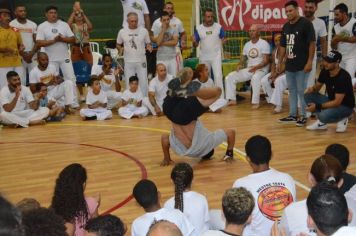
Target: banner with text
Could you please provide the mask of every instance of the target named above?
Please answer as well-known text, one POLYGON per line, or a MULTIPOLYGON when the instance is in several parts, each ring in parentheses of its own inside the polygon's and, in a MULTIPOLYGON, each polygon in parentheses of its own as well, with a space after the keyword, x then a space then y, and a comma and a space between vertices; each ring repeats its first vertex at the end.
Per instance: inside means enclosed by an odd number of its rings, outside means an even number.
MULTIPOLYGON (((219 4, 219 15, 220 23, 225 30, 238 31, 247 31, 252 24, 257 24, 261 26, 263 31, 281 31, 282 26, 287 22, 287 18, 285 9, 284 4, 288 1, 274 0, 218 0, 219 4)), ((299 14, 303 16, 304 0, 297 0, 299 7, 299 14)))

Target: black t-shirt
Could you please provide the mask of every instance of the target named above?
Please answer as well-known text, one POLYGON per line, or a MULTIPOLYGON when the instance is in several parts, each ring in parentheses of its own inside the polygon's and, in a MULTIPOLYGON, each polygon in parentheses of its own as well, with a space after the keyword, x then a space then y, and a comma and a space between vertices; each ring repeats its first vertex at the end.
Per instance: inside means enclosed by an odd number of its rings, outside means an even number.
POLYGON ((340 190, 343 194, 350 190, 356 183, 356 178, 355 176, 348 173, 344 172, 342 176, 343 180, 343 184, 340 188, 340 190))
POLYGON ((303 70, 305 65, 307 62, 309 54, 309 46, 310 42, 315 41, 315 31, 313 26, 311 22, 304 17, 300 17, 296 23, 292 24, 288 22, 284 25, 282 29, 281 46, 286 48, 286 70, 292 72, 303 70))
POLYGON ((348 107, 353 108, 354 108, 355 104, 355 98, 354 98, 352 82, 351 77, 348 72, 341 68, 339 72, 336 76, 332 77, 330 76, 329 71, 323 69, 320 73, 318 80, 318 82, 325 84, 328 97, 331 101, 335 99, 335 94, 345 94, 345 95, 341 104, 348 107))

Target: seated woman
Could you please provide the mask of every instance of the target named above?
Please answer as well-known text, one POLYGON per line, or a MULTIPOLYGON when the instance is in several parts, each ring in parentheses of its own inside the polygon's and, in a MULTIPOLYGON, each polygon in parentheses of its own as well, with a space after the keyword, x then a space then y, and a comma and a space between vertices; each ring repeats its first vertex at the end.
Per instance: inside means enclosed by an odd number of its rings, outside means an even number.
POLYGON ((86 185, 87 176, 85 168, 79 164, 75 163, 69 165, 62 170, 57 178, 53 196, 51 206, 55 213, 64 219, 68 235, 84 236, 85 232, 84 228, 88 220, 97 216, 98 216, 98 208, 100 204, 100 196, 95 198, 91 197, 85 197, 84 193, 86 185))

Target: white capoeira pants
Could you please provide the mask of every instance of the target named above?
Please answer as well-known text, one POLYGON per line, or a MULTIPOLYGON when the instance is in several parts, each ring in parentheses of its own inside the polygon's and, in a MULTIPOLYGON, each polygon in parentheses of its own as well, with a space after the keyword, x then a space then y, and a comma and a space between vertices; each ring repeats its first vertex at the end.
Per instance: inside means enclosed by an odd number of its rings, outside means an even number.
POLYGON ((235 71, 228 74, 225 80, 226 90, 226 99, 229 100, 236 100, 236 84, 241 82, 245 82, 249 80, 251 80, 252 92, 252 104, 259 104, 260 99, 261 79, 265 76, 267 72, 263 70, 258 70, 254 72, 256 73, 252 73, 248 71, 250 68, 246 68, 238 71, 235 71))
POLYGON ((217 56, 216 58, 212 58, 211 60, 205 60, 201 59, 200 58, 199 63, 204 64, 209 68, 209 73, 211 78, 212 77, 211 74, 213 74, 214 82, 217 87, 221 88, 222 92, 220 98, 224 98, 224 86, 223 82, 222 65, 222 61, 221 56, 217 56))
POLYGON ((350 74, 351 78, 352 78, 356 77, 355 72, 356 74, 356 57, 352 57, 354 58, 350 58, 344 59, 344 57, 340 63, 340 67, 342 67, 344 69, 350 74))
POLYGON ((148 109, 144 106, 138 107, 130 104, 123 107, 119 108, 118 112, 119 116, 124 118, 126 119, 130 119, 134 116, 147 116, 148 114, 148 109))
MULTIPOLYGON (((147 107, 147 108, 152 115, 156 116, 157 114, 148 97, 145 97, 142 101, 143 106, 147 107)), ((163 101, 158 101, 156 100, 157 105, 158 105, 161 110, 162 112, 163 110, 163 101)))
POLYGON ((210 111, 215 112, 224 107, 228 104, 228 101, 226 99, 220 98, 218 99, 214 102, 214 103, 209 106, 210 111))
POLYGON ((111 110, 109 110, 105 108, 97 108, 93 109, 87 108, 82 108, 80 111, 80 116, 83 117, 92 117, 96 116, 97 118, 97 120, 105 120, 110 119, 112 118, 112 114, 111 110))
POLYGON ((15 124, 19 125, 23 127, 28 127, 28 126, 31 121, 35 121, 45 119, 47 116, 48 118, 49 110, 47 107, 39 107, 38 110, 28 109, 27 110, 19 111, 7 112, 3 110, 0 114, 0 119, 4 124, 8 125, 15 124))
POLYGON ((148 92, 148 88, 147 69, 147 62, 145 61, 141 62, 125 62, 124 70, 125 78, 125 88, 128 89, 129 87, 129 78, 132 76, 137 75, 137 76, 139 79, 139 86, 143 95, 146 96, 147 96, 148 92))
POLYGON ((76 107, 77 98, 76 96, 74 83, 70 80, 66 80, 60 84, 55 86, 55 87, 48 91, 48 97, 55 99, 60 106, 64 106, 69 105, 75 107, 76 107))
POLYGON ((270 103, 274 104, 276 106, 280 106, 282 109, 283 100, 283 96, 284 92, 288 87, 288 86, 285 74, 283 75, 285 76, 281 76, 276 79, 274 83, 275 87, 272 94, 270 101, 270 103))
POLYGON ((26 86, 26 74, 24 74, 24 71, 22 65, 21 66, 13 67, 0 67, 0 89, 1 89, 8 84, 6 75, 9 71, 13 71, 17 72, 21 80, 21 84, 24 86, 26 86))
POLYGON ((167 60, 159 60, 157 57, 157 63, 155 64, 164 64, 166 67, 167 73, 174 76, 174 78, 177 74, 178 73, 177 62, 176 58, 174 58, 167 60))
POLYGON ((122 93, 121 92, 117 92, 112 90, 107 90, 109 91, 105 91, 105 92, 107 96, 108 101, 107 104, 107 109, 111 110, 112 109, 117 106, 119 102, 120 102, 122 97, 122 93))
MULTIPOLYGON (((280 97, 275 95, 280 93, 279 89, 283 89, 284 88, 283 84, 279 84, 283 82, 279 80, 281 79, 283 80, 283 76, 285 85, 286 83, 285 73, 278 76, 277 77, 274 82, 274 84, 275 88, 273 89, 271 86, 271 80, 269 80, 271 73, 267 73, 261 80, 262 89, 267 96, 266 95, 266 99, 268 103, 272 103, 271 100, 276 101, 276 100, 279 101, 279 99, 275 99, 280 97), (276 96, 273 100, 272 97, 274 96, 276 96), (277 91, 274 90, 276 90, 277 88, 277 91)), ((281 91, 281 95, 280 96, 282 96, 285 89, 281 91)), ((278 104, 283 101, 281 99, 280 102, 277 102, 278 104)))

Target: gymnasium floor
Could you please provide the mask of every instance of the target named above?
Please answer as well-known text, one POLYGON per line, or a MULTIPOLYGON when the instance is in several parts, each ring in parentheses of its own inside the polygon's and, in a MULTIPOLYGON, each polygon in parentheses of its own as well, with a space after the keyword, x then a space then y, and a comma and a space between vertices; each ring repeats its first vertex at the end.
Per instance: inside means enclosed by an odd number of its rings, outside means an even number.
MULTIPOLYGON (((144 213, 130 196, 133 186, 139 179, 147 177, 155 181, 161 194, 162 203, 173 195, 174 189, 170 179, 170 172, 172 167, 159 167, 162 156, 160 142, 161 134, 169 131, 170 125, 166 117, 148 117, 141 119, 124 120, 119 118, 115 112, 114 119, 107 121, 81 121, 77 111, 76 115, 67 116, 65 121, 27 128, 12 129, 5 127, 0 130, 0 155, 1 159, 0 172, 0 191, 11 201, 15 203, 26 197, 36 198, 44 207, 49 206, 53 191, 55 180, 60 170, 70 163, 77 162, 87 168, 88 176, 86 195, 95 195, 100 193, 101 199, 100 213, 111 211, 120 217, 129 226, 134 219, 144 213)), ((174 162, 186 161, 194 166, 194 177, 192 189, 206 195, 209 202, 210 208, 220 208, 222 195, 226 188, 231 187, 234 180, 250 173, 249 165, 244 161, 244 157, 239 153, 244 151, 244 144, 249 137, 256 134, 266 135, 271 141, 273 150, 272 167, 290 174, 297 182, 297 195, 300 200, 308 194, 305 188, 309 186, 307 180, 307 174, 314 159, 323 153, 327 145, 337 142, 345 145, 349 148, 351 155, 350 173, 356 174, 356 139, 355 135, 356 129, 355 121, 350 122, 346 133, 340 134, 335 133, 335 125, 331 125, 327 131, 313 132, 291 125, 284 125, 277 122, 278 118, 285 116, 287 112, 277 115, 271 115, 272 107, 264 102, 259 110, 250 109, 249 98, 238 105, 225 108, 221 114, 206 113, 200 118, 207 128, 213 130, 219 128, 233 128, 237 131, 236 142, 236 160, 231 164, 219 161, 226 151, 224 147, 216 148, 215 159, 200 163, 198 160, 178 157, 171 151, 174 162)))

